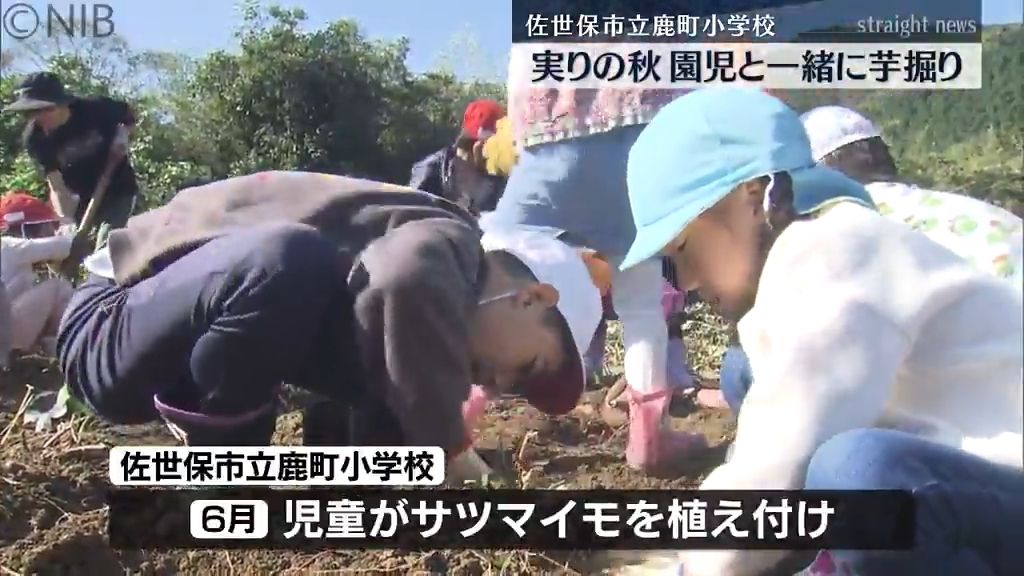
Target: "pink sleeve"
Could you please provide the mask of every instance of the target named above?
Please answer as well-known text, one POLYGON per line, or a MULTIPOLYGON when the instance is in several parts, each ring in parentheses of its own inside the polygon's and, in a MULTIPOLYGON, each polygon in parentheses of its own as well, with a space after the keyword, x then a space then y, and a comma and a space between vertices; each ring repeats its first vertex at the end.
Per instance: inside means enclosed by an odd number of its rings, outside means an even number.
POLYGON ((463 402, 462 409, 463 419, 468 433, 472 436, 473 433, 486 410, 489 401, 485 391, 480 386, 472 385, 469 398, 463 402))
POLYGON ((668 318, 673 314, 682 311, 685 307, 685 294, 675 289, 668 281, 663 279, 662 290, 662 306, 665 317, 668 318))

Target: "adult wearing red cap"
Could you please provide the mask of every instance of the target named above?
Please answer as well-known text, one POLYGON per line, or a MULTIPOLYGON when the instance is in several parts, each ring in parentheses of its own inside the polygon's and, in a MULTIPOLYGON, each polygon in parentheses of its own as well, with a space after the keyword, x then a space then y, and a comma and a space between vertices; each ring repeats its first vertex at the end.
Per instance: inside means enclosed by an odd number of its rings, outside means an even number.
POLYGON ((454 143, 428 156, 413 166, 409 186, 445 198, 462 206, 477 215, 493 210, 504 189, 505 178, 488 174, 486 170, 486 161, 483 155, 483 146, 487 139, 496 133, 498 121, 506 115, 504 108, 494 100, 482 99, 471 102, 465 110, 462 127, 454 143))
POLYGON ((6 318, 0 332, 4 332, 7 337, 0 337, 0 363, 5 363, 12 350, 27 351, 38 349, 50 355, 54 355, 54 339, 62 313, 73 291, 70 283, 60 278, 50 278, 39 282, 34 271, 35 264, 62 261, 70 252, 72 241, 71 236, 55 235, 60 217, 48 204, 23 192, 11 192, 0 198, 0 231, 4 232, 0 240, 0 280, 6 302, 0 302, 0 306, 6 305, 0 316, 6 318))

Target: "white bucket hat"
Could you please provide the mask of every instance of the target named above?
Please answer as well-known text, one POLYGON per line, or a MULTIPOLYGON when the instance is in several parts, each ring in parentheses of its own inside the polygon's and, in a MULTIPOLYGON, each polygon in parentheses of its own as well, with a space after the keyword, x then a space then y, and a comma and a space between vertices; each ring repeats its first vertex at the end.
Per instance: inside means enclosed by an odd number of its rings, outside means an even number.
POLYGON ((549 414, 564 414, 575 407, 585 387, 586 379, 582 356, 589 347, 603 313, 601 294, 580 254, 573 248, 549 234, 515 228, 487 229, 481 240, 484 251, 505 251, 519 259, 531 272, 538 282, 547 284, 556 289, 559 295, 556 307, 572 337, 576 355, 566 363, 566 368, 559 374, 549 375, 524 383, 521 388, 523 394, 532 405, 549 414))
POLYGON ((810 142, 813 156, 816 162, 843 146, 862 140, 881 136, 880 132, 870 120, 854 110, 840 106, 821 106, 802 114, 801 119, 810 142))

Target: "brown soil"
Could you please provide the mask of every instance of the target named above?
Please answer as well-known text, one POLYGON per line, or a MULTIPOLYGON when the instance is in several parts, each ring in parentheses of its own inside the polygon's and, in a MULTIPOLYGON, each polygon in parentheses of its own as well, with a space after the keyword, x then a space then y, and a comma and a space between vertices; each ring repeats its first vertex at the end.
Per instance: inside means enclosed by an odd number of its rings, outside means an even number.
MULTIPOLYGON (((106 542, 103 496, 106 485, 107 447, 121 444, 174 444, 173 438, 160 427, 110 427, 81 416, 72 416, 50 432, 38 433, 17 423, 0 444, 0 574, 170 574, 174 573, 257 574, 281 573, 390 574, 597 574, 619 557, 605 554, 545 554, 499 551, 442 551, 408 554, 386 551, 306 554, 275 551, 220 551, 128 552, 111 549, 106 542)), ((677 428, 704 432, 713 448, 708 455, 686 462, 674 478, 650 478, 628 469, 623 460, 625 429, 609 429, 599 417, 596 407, 604 390, 593 390, 573 415, 557 419, 549 418, 518 402, 502 402, 487 414, 480 438, 481 454, 514 485, 535 488, 684 488, 694 486, 722 458, 721 449, 731 436, 731 418, 723 412, 677 405, 673 420, 677 428)), ((51 364, 37 357, 19 358, 11 372, 0 375, 0 436, 8 429, 28 391, 56 390, 61 380, 51 364)), ((292 411, 279 420, 276 443, 297 444, 302 416, 292 411)))

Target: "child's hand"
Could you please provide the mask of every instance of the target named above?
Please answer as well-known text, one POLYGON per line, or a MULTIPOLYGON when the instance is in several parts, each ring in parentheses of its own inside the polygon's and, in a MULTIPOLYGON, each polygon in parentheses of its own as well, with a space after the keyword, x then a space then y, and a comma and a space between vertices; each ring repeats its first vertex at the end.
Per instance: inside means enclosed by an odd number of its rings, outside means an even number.
POLYGON ((469 398, 463 402, 462 409, 462 415, 467 434, 471 437, 475 431, 479 422, 486 410, 488 402, 488 398, 486 392, 481 386, 472 386, 469 398))
POLYGON ((70 280, 74 278, 78 274, 78 269, 84 259, 88 256, 92 249, 92 242, 87 234, 76 233, 74 237, 72 246, 68 257, 61 263, 59 271, 60 275, 70 280))
POLYGON ((463 487, 468 483, 474 483, 478 485, 485 483, 488 477, 493 476, 494 472, 472 447, 471 447, 450 461, 447 466, 445 482, 448 487, 463 487))
POLYGON ((593 250, 581 249, 578 252, 586 267, 593 283, 598 289, 602 296, 608 295, 612 287, 613 272, 611 267, 601 254, 593 250))

